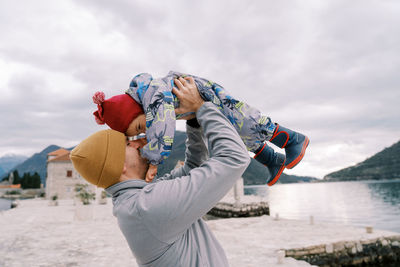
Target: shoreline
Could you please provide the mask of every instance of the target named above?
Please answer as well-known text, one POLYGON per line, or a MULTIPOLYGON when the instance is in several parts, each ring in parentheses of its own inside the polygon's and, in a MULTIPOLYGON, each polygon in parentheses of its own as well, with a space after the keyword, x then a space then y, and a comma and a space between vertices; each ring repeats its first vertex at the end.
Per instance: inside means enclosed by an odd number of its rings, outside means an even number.
POLYGON ((0 211, 6 211, 10 209, 11 209, 12 200, 11 200, 4 198, 0 198, 0 211), (6 202, 9 202, 9 205, 6 204, 6 202), (9 206, 8 208, 5 206, 9 206))

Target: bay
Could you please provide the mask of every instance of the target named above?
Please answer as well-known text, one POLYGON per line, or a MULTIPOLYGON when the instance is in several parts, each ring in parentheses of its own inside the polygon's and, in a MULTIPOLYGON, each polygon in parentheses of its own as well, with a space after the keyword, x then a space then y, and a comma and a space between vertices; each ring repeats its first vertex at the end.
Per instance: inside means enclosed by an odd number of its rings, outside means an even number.
POLYGON ((4 199, 0 198, 0 211, 10 209, 11 207, 11 201, 7 199, 4 199))
POLYGON ((345 182, 313 183, 277 184, 271 187, 264 186, 245 186, 245 194, 265 197, 270 206, 270 213, 273 217, 277 212, 281 218, 305 220, 309 220, 311 215, 314 217, 314 221, 338 223, 363 227, 366 226, 372 226, 377 229, 387 230, 396 232, 400 232, 400 180, 386 180, 384 181, 367 181, 345 182))

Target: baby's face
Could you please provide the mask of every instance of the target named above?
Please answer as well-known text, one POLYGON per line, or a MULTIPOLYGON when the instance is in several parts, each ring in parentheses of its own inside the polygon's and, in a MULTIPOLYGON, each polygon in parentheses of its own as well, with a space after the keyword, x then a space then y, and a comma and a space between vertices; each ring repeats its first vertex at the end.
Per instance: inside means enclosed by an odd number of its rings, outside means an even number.
POLYGON ((125 134, 128 136, 133 136, 137 135, 141 133, 145 133, 146 129, 146 122, 145 115, 143 114, 141 114, 133 120, 130 124, 125 134))

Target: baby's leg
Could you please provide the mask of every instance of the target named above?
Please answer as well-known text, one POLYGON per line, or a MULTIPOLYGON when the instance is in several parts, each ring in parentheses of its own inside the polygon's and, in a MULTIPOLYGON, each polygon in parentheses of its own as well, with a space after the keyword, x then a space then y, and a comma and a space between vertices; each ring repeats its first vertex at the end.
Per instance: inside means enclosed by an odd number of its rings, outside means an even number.
POLYGON ((262 115, 258 110, 243 102, 237 100, 227 95, 225 91, 220 91, 218 95, 221 110, 228 118, 238 132, 248 150, 253 152, 256 154, 254 158, 268 168, 270 175, 267 183, 270 187, 277 182, 285 167, 285 155, 275 152, 271 147, 267 146, 265 142, 272 138, 276 127, 269 117, 262 115))
POLYGON ((237 102, 231 109, 231 114, 227 116, 232 122, 242 139, 248 150, 256 154, 254 158, 268 168, 270 175, 267 183, 270 187, 277 182, 285 167, 285 155, 276 152, 270 147, 266 143, 273 135, 276 127, 269 117, 263 115, 256 109, 243 102, 237 102))
POLYGON ((281 125, 272 122, 270 118, 262 114, 256 109, 242 102, 234 107, 239 107, 241 108, 234 113, 235 117, 235 126, 247 147, 248 147, 250 151, 258 151, 262 150, 262 143, 268 141, 281 148, 285 148, 286 158, 285 167, 290 169, 296 166, 303 158, 307 147, 309 143, 309 138, 302 134, 281 126, 281 125))

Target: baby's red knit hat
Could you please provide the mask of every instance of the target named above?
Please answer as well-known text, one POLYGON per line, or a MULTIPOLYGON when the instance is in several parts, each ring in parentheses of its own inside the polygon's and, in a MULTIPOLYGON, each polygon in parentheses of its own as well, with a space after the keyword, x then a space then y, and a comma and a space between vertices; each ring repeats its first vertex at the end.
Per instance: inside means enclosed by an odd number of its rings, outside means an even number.
POLYGON ((132 121, 139 115, 144 113, 142 108, 133 98, 126 94, 117 95, 105 100, 105 94, 102 92, 96 92, 93 97, 93 102, 98 105, 98 110, 94 112, 95 119, 98 124, 106 124, 112 129, 120 132, 125 133, 129 126, 132 121))

